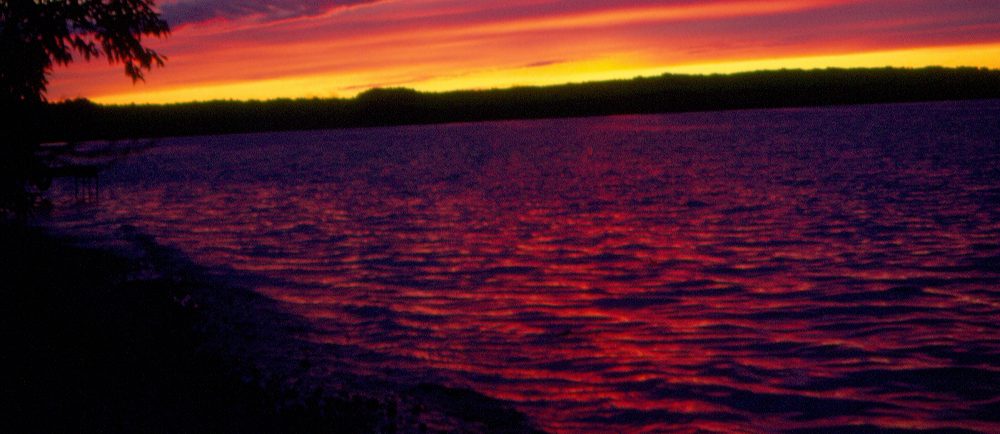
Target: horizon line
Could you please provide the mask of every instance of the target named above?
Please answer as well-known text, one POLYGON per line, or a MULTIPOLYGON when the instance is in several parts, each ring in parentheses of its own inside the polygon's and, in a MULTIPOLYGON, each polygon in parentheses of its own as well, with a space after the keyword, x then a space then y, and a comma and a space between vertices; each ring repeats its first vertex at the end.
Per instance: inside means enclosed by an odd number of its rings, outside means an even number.
POLYGON ((965 65, 952 66, 938 65, 914 66, 886 66, 843 67, 839 66, 813 67, 788 67, 722 72, 666 72, 650 75, 639 75, 628 77, 574 81, 549 84, 514 84, 506 86, 434 90, 426 90, 413 87, 392 85, 370 87, 348 97, 330 96, 325 97, 315 96, 298 96, 263 98, 221 98, 165 102, 147 102, 107 103, 85 97, 68 98, 45 101, 49 104, 59 104, 79 102, 85 102, 104 107, 163 106, 175 106, 195 104, 224 103, 261 103, 285 101, 341 101, 346 102, 355 101, 361 96, 372 91, 387 90, 411 91, 418 94, 431 95, 439 95, 455 93, 503 91, 519 89, 543 89, 567 86, 621 82, 670 77, 726 77, 764 73, 794 72, 899 70, 911 71, 940 69, 945 70, 974 70, 1000 72, 1000 67, 965 65))

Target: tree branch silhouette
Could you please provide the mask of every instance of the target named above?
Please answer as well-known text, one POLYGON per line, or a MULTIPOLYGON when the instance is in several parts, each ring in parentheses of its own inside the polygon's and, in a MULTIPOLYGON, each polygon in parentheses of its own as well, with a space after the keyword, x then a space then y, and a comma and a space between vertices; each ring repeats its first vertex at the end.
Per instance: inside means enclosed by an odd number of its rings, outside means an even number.
POLYGON ((143 80, 145 71, 164 64, 166 57, 144 45, 144 37, 165 37, 170 33, 169 25, 160 17, 152 0, 1 0, 0 5, 0 95, 0 112, 4 113, 0 131, 0 216, 11 214, 21 215, 31 210, 41 191, 48 187, 44 168, 35 155, 38 146, 37 133, 41 128, 58 128, 58 125, 43 125, 39 108, 44 101, 49 77, 55 65, 69 65, 79 56, 86 60, 103 57, 113 64, 123 64, 125 75, 135 82, 143 80))

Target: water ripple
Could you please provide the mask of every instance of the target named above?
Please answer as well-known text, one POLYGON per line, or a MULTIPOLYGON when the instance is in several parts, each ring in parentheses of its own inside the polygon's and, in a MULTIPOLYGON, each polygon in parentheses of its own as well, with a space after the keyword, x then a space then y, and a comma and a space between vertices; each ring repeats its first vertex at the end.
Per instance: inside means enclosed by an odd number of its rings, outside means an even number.
POLYGON ((254 287, 313 325, 302 337, 323 344, 331 363, 364 374, 439 381, 514 402, 554 432, 670 431, 919 432, 934 430, 1000 432, 1000 210, 1000 103, 973 102, 617 117, 287 133, 274 143, 241 135, 163 140, 160 146, 122 161, 101 182, 110 193, 96 216, 107 223, 130 222, 203 263, 266 275, 254 287))

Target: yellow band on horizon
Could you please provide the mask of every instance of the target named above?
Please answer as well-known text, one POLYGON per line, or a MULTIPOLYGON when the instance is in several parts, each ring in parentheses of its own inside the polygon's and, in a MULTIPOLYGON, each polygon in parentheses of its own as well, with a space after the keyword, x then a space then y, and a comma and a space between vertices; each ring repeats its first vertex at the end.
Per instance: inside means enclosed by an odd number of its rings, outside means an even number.
POLYGON ((465 89, 503 88, 522 85, 550 85, 564 83, 633 78, 639 76, 653 76, 665 73, 698 74, 731 73, 757 70, 874 67, 972 66, 1000 69, 1000 43, 872 51, 871 52, 709 62, 683 65, 656 65, 648 61, 638 61, 625 58, 603 58, 539 65, 464 72, 448 76, 408 79, 406 75, 420 77, 417 70, 395 75, 333 73, 225 83, 207 83, 145 92, 139 87, 135 92, 93 96, 92 101, 102 104, 158 104, 213 100, 261 100, 281 98, 349 97, 382 83, 424 91, 445 91, 465 89))

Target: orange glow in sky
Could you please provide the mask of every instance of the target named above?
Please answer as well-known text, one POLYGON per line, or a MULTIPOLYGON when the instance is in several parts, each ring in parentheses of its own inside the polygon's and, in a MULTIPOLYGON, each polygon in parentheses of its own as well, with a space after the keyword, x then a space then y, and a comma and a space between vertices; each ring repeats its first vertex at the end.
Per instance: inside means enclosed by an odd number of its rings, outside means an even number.
POLYGON ((563 0, 516 0, 497 2, 471 0, 348 0, 303 1, 163 0, 157 2, 174 31, 168 39, 146 42, 168 56, 167 66, 149 73, 146 82, 133 85, 118 68, 102 61, 80 62, 56 70, 47 93, 52 100, 85 97, 101 103, 161 103, 218 99, 257 99, 311 97, 348 97, 373 87, 399 86, 431 91, 552 84, 677 73, 721 73, 761 69, 902 66, 975 66, 1000 68, 1000 2, 989 0, 942 2, 935 0, 635 0, 631 1, 563 0))

